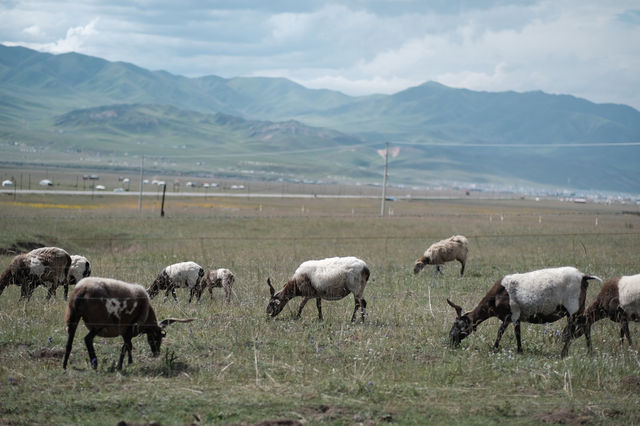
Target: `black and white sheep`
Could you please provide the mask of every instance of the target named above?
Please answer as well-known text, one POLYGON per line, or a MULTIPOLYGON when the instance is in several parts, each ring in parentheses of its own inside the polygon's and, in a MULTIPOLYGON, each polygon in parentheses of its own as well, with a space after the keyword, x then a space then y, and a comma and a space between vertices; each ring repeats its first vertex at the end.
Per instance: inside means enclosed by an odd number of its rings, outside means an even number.
POLYGON ((199 301, 202 293, 202 289, 200 284, 201 280, 204 275, 204 269, 195 262, 189 261, 187 262, 182 262, 170 265, 164 268, 154 281, 148 291, 150 298, 155 297, 160 290, 165 290, 165 297, 168 297, 169 292, 172 293, 174 300, 177 300, 175 289, 182 287, 188 288, 190 293, 189 304, 195 294, 199 301))
POLYGON ((274 317, 280 313, 289 300, 298 296, 303 297, 297 316, 301 315, 302 310, 308 300, 315 298, 317 307, 319 320, 322 320, 321 300, 339 300, 353 292, 355 302, 355 306, 351 321, 355 321, 356 313, 360 307, 362 318, 364 322, 366 303, 363 294, 370 272, 365 262, 355 257, 336 257, 319 260, 310 260, 302 263, 280 291, 276 293, 269 277, 267 281, 271 296, 267 309, 267 315, 274 317))
POLYGON ((426 265, 436 265, 436 269, 433 276, 438 272, 442 273, 441 267, 446 262, 457 260, 461 263, 461 268, 460 275, 463 276, 468 254, 468 242, 467 238, 461 235, 455 235, 451 237, 434 243, 424 252, 422 257, 416 260, 413 271, 415 275, 420 272, 426 265))
POLYGON ((48 289, 47 299, 56 294, 56 290, 59 285, 66 285, 71 262, 71 258, 65 250, 57 247, 44 247, 36 249, 24 254, 16 255, 12 260, 9 266, 0 276, 0 295, 7 285, 14 284, 21 287, 21 294, 20 299, 26 298, 28 300, 37 286, 42 285, 48 289))
POLYGON ((201 282, 202 291, 208 288, 211 298, 213 298, 213 288, 223 288, 225 295, 225 300, 229 303, 231 299, 233 285, 235 281, 235 276, 229 269, 223 268, 207 270, 201 282))
POLYGON ((86 257, 79 255, 71 255, 71 264, 69 272, 68 279, 64 286, 64 299, 67 300, 68 295, 68 291, 69 285, 74 285, 78 283, 81 279, 87 277, 91 275, 91 267, 90 263, 86 257))
POLYGON ((132 363, 132 338, 145 333, 153 356, 158 356, 160 349, 161 343, 166 334, 164 330, 166 326, 174 322, 189 322, 193 319, 179 319, 169 318, 158 323, 148 295, 143 286, 108 278, 88 277, 81 280, 75 287, 71 293, 64 317, 68 335, 62 369, 66 369, 76 330, 81 319, 89 331, 84 340, 88 351, 91 367, 97 369, 98 362, 93 345, 94 336, 109 337, 122 336, 124 341, 117 366, 117 370, 121 370, 125 354, 128 353, 128 363, 132 363))
MULTIPOLYGON (((592 350, 590 334, 591 327, 595 322, 605 318, 620 323, 620 344, 624 344, 624 337, 626 336, 630 346, 632 343, 628 322, 631 321, 640 322, 640 274, 629 276, 621 276, 609 279, 604 283, 598 295, 585 311, 582 319, 571 337, 576 338, 584 334, 589 351, 592 350)), ((567 336, 569 330, 565 329, 562 334, 567 336)))
MULTIPOLYGON (((539 323, 553 322, 563 317, 568 316, 567 336, 575 334, 577 321, 584 311, 585 299, 589 280, 595 279, 602 282, 598 277, 584 274, 574 267, 562 267, 538 270, 526 273, 506 275, 497 281, 473 311, 462 314, 462 308, 447 299, 448 304, 456 310, 457 316, 450 331, 450 345, 456 346, 477 328, 480 323, 491 317, 498 317, 502 322, 499 328, 494 348, 498 348, 502 335, 511 321, 514 325, 518 353, 522 352, 520 329, 520 322, 539 323)), ((565 357, 568 353, 571 338, 563 336, 564 344, 561 355, 565 357)))

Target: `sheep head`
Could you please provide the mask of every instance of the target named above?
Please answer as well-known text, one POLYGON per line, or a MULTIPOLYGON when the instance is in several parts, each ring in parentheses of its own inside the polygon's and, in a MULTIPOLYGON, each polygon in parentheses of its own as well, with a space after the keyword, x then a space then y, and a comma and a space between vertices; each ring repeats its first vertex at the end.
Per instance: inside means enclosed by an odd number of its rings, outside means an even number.
POLYGON ((462 315, 462 308, 454 303, 447 299, 447 303, 456 310, 457 318, 455 319, 449 334, 449 338, 450 346, 454 347, 459 345, 461 341, 469 335, 474 330, 471 320, 467 314, 462 315))
POLYGON ((152 284, 152 285, 146 290, 152 300, 158 293, 162 289, 167 289, 169 284, 169 277, 165 271, 162 271, 157 277, 152 284))
POLYGON ((426 256, 422 257, 416 261, 413 270, 414 274, 418 274, 425 266, 430 264, 430 258, 426 256))
POLYGON ((183 319, 167 318, 158 323, 156 327, 151 327, 146 331, 148 343, 154 357, 159 356, 162 340, 166 335, 165 328, 172 323, 176 322, 180 322, 185 323, 193 321, 193 319, 183 319))
POLYGON ((275 317, 280 313, 288 301, 288 299, 285 299, 281 294, 281 292, 276 293, 271 283, 270 278, 268 278, 267 283, 269 287, 271 297, 268 305, 266 310, 267 314, 271 317, 275 317))

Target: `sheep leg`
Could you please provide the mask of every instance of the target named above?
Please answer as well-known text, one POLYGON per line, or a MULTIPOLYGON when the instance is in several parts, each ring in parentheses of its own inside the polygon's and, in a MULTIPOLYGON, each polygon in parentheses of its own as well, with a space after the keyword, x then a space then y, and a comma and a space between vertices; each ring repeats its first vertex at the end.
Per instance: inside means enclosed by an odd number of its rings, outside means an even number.
POLYGON ((321 304, 321 298, 316 298, 316 304, 318 312, 318 320, 321 321, 323 320, 321 304))
POLYGON ((52 296, 53 296, 55 300, 57 285, 54 283, 53 283, 49 286, 47 286, 48 291, 47 294, 46 299, 49 300, 50 300, 52 296))
POLYGON ((626 318, 621 319, 621 345, 623 345, 624 339, 625 334, 626 336, 630 347, 632 344, 632 342, 629 329, 628 322, 626 318))
POLYGON ((173 297, 175 302, 177 302, 177 297, 175 287, 172 287, 171 289, 171 293, 173 297))
POLYGON ((66 300, 68 299, 68 295, 69 283, 67 282, 65 282, 64 287, 64 300, 66 300))
POLYGON ((517 344, 517 353, 523 353, 521 341, 521 337, 520 320, 517 320, 514 325, 515 333, 517 344))
POLYGON ((361 298, 360 299, 356 298, 355 301, 355 305, 353 313, 351 320, 351 323, 355 322, 356 314, 356 313, 359 307, 361 310, 361 315, 362 321, 364 324, 365 318, 365 313, 366 303, 365 299, 361 298))
POLYGON ((123 344, 117 367, 118 371, 122 370, 122 367, 125 353, 128 353, 128 363, 131 364, 132 362, 132 353, 131 355, 132 347, 131 335, 132 333, 130 328, 125 335, 123 335, 124 344, 123 344))
POLYGON ((496 340, 494 344, 494 349, 498 349, 499 348, 499 344, 504 332, 508 326, 510 322, 510 318, 508 317, 503 320, 503 321, 498 330, 497 336, 496 340))
POLYGON ((301 313, 304 307, 310 298, 308 297, 304 297, 300 304, 298 312, 296 318, 300 318, 301 317, 301 313))
POLYGON ((585 326, 584 324, 584 331, 587 347, 590 354, 592 353, 592 347, 590 335, 590 324, 586 324, 585 326))
MULTIPOLYGON (((567 332, 563 334, 564 345, 561 354, 561 358, 565 358, 568 354, 569 349, 572 339, 574 339, 576 335, 576 326, 577 318, 576 314, 575 314, 568 317, 567 332)), ((590 338, 589 336, 588 346, 590 346, 590 338)), ((586 329, 585 331, 585 339, 586 337, 586 329)))
POLYGON ((98 363, 93 344, 93 340, 97 333, 97 329, 91 329, 89 333, 84 338, 85 342, 89 355, 91 367, 95 370, 97 367, 98 363))
POLYGON ((461 260, 458 261, 461 263, 461 268, 460 275, 461 277, 464 276, 465 264, 465 262, 461 260))
POLYGON ((66 370, 67 365, 69 356, 71 351, 76 330, 78 325, 78 321, 69 321, 68 326, 68 337, 66 345, 65 354, 63 361, 63 370, 66 370))

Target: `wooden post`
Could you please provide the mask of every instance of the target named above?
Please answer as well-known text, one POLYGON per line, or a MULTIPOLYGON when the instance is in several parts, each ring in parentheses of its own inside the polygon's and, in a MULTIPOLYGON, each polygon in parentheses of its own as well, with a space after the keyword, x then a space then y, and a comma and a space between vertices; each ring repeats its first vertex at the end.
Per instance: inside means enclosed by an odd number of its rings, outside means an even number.
POLYGON ((165 200, 166 186, 166 182, 163 186, 162 200, 161 205, 161 217, 164 217, 164 208, 165 200))

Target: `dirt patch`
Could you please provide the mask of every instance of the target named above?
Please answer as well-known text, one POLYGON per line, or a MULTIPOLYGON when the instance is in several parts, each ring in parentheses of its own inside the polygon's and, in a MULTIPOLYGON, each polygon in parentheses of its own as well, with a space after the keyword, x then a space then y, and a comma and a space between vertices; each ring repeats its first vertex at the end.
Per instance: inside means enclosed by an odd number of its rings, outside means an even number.
POLYGON ((52 359, 50 358, 58 359, 62 359, 65 353, 65 350, 58 348, 41 348, 29 353, 31 357, 37 359, 52 359))
POLYGON ((631 392, 640 392, 640 376, 636 375, 630 375, 623 377, 620 381, 620 389, 631 392))
POLYGON ((303 424, 299 421, 290 419, 278 419, 274 420, 267 420, 257 423, 254 424, 254 426, 296 426, 301 425, 303 424))
POLYGON ((586 424, 590 422, 590 418, 586 416, 576 413, 569 409, 565 408, 559 408, 551 412, 538 414, 534 416, 537 420, 543 423, 558 424, 563 424, 575 426, 576 425, 582 425, 586 424))
POLYGON ((26 253, 30 251, 38 248, 45 247, 45 245, 41 243, 30 241, 18 241, 7 247, 0 247, 0 255, 15 255, 23 253, 26 253))

